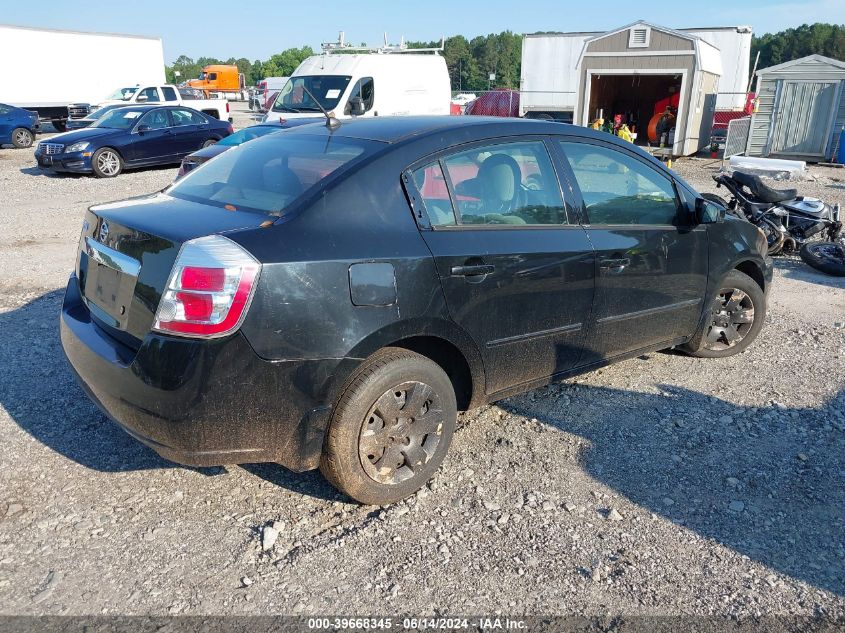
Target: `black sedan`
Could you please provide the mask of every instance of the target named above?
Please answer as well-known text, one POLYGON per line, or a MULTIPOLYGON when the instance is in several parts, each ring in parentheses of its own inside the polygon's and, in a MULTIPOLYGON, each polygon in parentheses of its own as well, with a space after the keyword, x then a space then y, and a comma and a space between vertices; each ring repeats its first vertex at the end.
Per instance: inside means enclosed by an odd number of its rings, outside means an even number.
POLYGON ((746 349, 763 327, 772 268, 764 237, 755 226, 728 216, 646 153, 605 133, 540 121, 449 117, 378 118, 347 122, 337 129, 312 125, 265 136, 227 152, 159 194, 89 208, 85 218, 76 267, 68 283, 61 316, 61 344, 82 386, 107 415, 164 457, 184 464, 205 465, 273 461, 297 471, 320 467, 331 483, 363 503, 386 504, 410 495, 433 476, 447 452, 458 412, 648 351, 676 347, 700 357, 726 357, 746 349))
POLYGON ((233 132, 231 124, 217 120, 188 107, 143 105, 114 108, 86 128, 58 135, 38 144, 35 154, 38 167, 58 172, 92 173, 99 177, 114 177, 121 173, 122 169, 179 163, 184 156, 200 148, 217 142, 233 132))

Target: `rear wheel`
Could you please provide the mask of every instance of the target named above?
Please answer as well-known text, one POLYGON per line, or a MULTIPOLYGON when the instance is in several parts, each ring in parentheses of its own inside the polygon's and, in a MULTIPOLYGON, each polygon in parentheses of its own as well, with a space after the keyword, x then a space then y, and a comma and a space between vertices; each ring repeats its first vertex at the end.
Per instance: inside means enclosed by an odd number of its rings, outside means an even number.
POLYGON ((208 139, 202 144, 202 148, 206 148, 215 144, 218 142, 216 139, 208 139))
POLYGON ((34 138, 32 133, 29 129, 23 128, 15 128, 12 133, 12 142, 15 147, 21 149, 27 148, 31 146, 34 138))
POLYGON ((735 355, 745 350, 757 337, 762 327, 766 311, 766 300, 764 292, 752 278, 738 270, 733 270, 725 277, 716 296, 711 302, 708 318, 704 326, 683 349, 694 356, 709 358, 717 358, 735 355))
POLYGON ((456 423, 457 411, 455 395, 451 381, 441 367, 428 358, 407 350, 396 348, 385 348, 370 359, 358 370, 338 400, 325 440, 320 468, 324 475, 334 486, 354 499, 365 504, 384 505, 396 502, 414 493, 434 475, 445 457, 456 423))
POLYGON ((803 245, 800 250, 800 257, 809 265, 818 270, 834 276, 845 276, 845 245, 835 242, 810 242, 803 245))
POLYGON ((109 178, 117 176, 122 172, 123 166, 123 161, 121 156, 116 150, 106 147, 96 151, 92 157, 92 167, 96 176, 103 178, 109 178))

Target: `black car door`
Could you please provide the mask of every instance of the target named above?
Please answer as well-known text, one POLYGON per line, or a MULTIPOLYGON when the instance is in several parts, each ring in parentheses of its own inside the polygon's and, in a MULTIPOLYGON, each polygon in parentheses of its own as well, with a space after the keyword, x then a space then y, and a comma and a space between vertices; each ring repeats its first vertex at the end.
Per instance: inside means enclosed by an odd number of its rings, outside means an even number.
POLYGON ((703 307, 708 273, 708 244, 706 227, 692 224, 692 216, 681 202, 670 174, 632 151, 610 144, 583 139, 563 138, 558 143, 565 157, 563 169, 567 171, 581 204, 589 238, 596 251, 596 290, 592 324, 586 347, 597 357, 609 358, 692 334, 696 330, 703 307))
POLYGON ((496 141, 466 146, 406 171, 406 182, 415 188, 426 218, 421 233, 433 253, 451 318, 473 338, 484 359, 488 394, 492 394, 516 385, 568 370, 579 362, 594 291, 594 254, 584 229, 568 214, 546 144, 542 138, 496 141))

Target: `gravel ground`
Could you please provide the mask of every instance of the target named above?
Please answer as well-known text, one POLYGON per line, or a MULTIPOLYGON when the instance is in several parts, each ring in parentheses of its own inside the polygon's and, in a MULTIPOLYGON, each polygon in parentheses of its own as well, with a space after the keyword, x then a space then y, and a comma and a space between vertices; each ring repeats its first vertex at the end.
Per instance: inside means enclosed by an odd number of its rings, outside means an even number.
MULTIPOLYGON (((83 212, 88 204, 156 191, 172 180, 175 168, 130 172, 114 180, 43 175, 34 168, 31 151, 1 150, 0 155, 0 206, 5 228, 0 238, 0 328, 4 337, 0 355, 0 611, 9 614, 99 614, 436 613, 726 615, 791 614, 845 616, 845 282, 819 274, 794 259, 778 259, 766 328, 748 353, 724 360, 700 360, 673 353, 653 353, 463 415, 449 456, 433 483, 406 502, 386 509, 350 505, 315 473, 295 475, 271 464, 195 470, 169 464, 104 419, 76 385, 62 357, 56 327, 62 292, 72 265, 83 212)), ((802 193, 845 203, 845 170, 815 169, 816 181, 798 184, 802 193)), ((712 160, 677 161, 675 168, 694 184, 710 191, 712 160)))

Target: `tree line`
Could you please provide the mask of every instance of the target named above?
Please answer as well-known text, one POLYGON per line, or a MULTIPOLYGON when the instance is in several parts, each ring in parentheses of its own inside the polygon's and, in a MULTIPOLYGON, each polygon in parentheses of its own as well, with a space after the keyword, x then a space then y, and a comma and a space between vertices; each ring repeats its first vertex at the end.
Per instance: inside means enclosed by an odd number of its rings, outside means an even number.
MULTIPOLYGON (((446 38, 443 51, 453 91, 478 91, 490 88, 518 88, 521 71, 521 54, 522 36, 509 31, 468 39, 460 34, 446 38)), ((752 38, 751 64, 760 51, 759 69, 815 53, 845 61, 845 25, 816 23, 752 38)), ((165 67, 168 82, 178 83, 198 76, 204 66, 214 64, 228 64, 237 65, 248 85, 254 85, 267 76, 289 76, 304 59, 316 53, 309 45, 298 48, 290 48, 263 60, 250 61, 245 58, 222 60, 203 56, 195 60, 183 54, 171 64, 165 67)), ((410 48, 435 48, 440 46, 440 41, 416 41, 407 43, 410 48)))
POLYGON ((806 24, 773 34, 765 34, 760 37, 752 37, 752 54, 751 61, 753 65, 758 50, 760 54, 758 70, 813 54, 818 54, 845 62, 845 25, 839 25, 823 23, 815 23, 811 25, 806 24))

